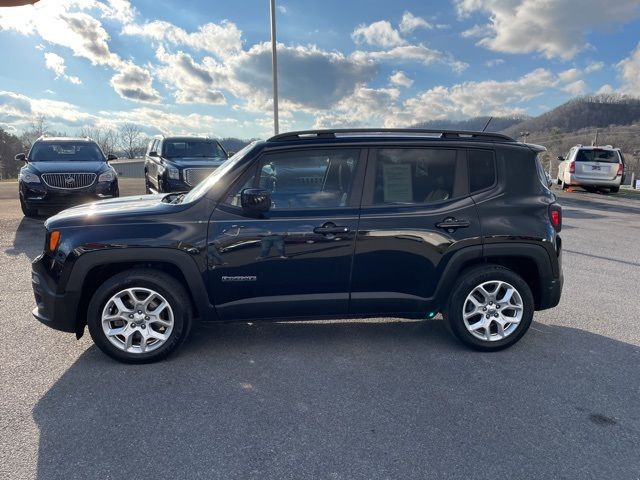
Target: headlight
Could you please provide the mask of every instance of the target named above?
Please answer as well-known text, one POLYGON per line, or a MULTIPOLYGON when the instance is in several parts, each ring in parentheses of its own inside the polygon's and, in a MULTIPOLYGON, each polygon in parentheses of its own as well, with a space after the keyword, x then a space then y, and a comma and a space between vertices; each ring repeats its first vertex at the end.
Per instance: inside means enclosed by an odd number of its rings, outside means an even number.
POLYGON ((171 179, 179 179, 179 171, 177 168, 173 167, 168 167, 167 169, 168 173, 168 177, 171 179))
POLYGON ((25 172, 21 171, 19 175, 19 180, 23 181, 27 183, 41 183, 40 178, 35 174, 29 172, 25 172))
POLYGON ((100 182, 110 182, 114 180, 115 180, 116 176, 114 172, 112 171, 108 171, 99 175, 98 180, 100 182))

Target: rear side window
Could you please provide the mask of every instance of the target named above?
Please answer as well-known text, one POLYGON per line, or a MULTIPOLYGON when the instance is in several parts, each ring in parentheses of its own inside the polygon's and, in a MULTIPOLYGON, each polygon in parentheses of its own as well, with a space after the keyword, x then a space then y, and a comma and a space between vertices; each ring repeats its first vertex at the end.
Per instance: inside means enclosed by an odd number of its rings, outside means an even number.
POLYGON ((576 155, 575 162, 594 162, 615 163, 619 163, 620 159, 617 151, 613 150, 597 149, 579 149, 576 155))
POLYGON ((469 190, 472 193, 486 189, 494 185, 496 181, 496 166, 494 153, 490 150, 474 150, 468 150, 469 190))
POLYGON ((457 163, 457 150, 440 148, 393 148, 378 150, 375 161, 375 180, 373 198, 373 205, 414 204, 429 204, 453 198, 457 163))

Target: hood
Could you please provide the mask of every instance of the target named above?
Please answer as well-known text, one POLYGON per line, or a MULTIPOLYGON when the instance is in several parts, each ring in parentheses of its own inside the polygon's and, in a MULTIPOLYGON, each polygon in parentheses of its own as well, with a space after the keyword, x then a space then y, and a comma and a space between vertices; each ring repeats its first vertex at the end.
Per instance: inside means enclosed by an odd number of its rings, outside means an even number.
POLYGON ((24 166, 37 173, 97 173, 104 170, 108 167, 108 163, 101 161, 89 161, 85 162, 81 161, 70 161, 66 162, 60 161, 46 161, 42 162, 29 162, 24 166))
POLYGON ((181 157, 179 158, 166 158, 166 161, 182 168, 204 168, 208 167, 213 168, 219 166, 226 161, 226 159, 213 157, 206 158, 198 157, 181 157))
POLYGON ((158 194, 156 195, 145 195, 124 197, 102 200, 69 208, 48 219, 45 223, 46 228, 60 228, 93 224, 112 223, 124 223, 148 221, 155 215, 174 211, 181 205, 175 205, 161 200, 169 195, 165 194, 158 194))

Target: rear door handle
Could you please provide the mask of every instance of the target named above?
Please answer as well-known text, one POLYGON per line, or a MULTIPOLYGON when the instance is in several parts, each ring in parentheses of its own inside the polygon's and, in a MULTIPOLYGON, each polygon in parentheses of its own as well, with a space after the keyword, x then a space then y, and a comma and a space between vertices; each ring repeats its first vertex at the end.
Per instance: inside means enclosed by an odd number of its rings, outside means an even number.
POLYGON ((466 228, 470 226, 470 222, 466 220, 460 220, 450 217, 443 220, 442 222, 436 223, 436 227, 442 229, 452 232, 459 228, 466 228))
POLYGON ((351 229, 347 226, 338 226, 331 222, 328 222, 319 227, 314 228, 313 232, 317 234, 327 235, 328 234, 339 234, 348 233, 351 229))

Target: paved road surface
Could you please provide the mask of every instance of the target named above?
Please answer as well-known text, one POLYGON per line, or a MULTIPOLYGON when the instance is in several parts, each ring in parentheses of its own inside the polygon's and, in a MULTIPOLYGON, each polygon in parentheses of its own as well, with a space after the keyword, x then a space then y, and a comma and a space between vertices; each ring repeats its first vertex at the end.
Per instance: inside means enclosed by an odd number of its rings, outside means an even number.
MULTIPOLYGON (((78 341, 71 335, 55 332, 33 321, 29 261, 40 252, 43 242, 41 221, 22 219, 16 199, 0 199, 0 269, 3 289, 0 300, 0 479, 83 479, 87 478, 322 479, 420 478, 487 479, 557 478, 638 480, 640 474, 640 310, 637 303, 640 281, 640 202, 583 193, 563 194, 566 287, 561 306, 555 310, 538 313, 526 339, 507 351, 487 355, 467 350, 450 338, 441 321, 290 324, 229 324, 195 331, 179 355, 161 364, 128 367, 109 360, 93 346, 88 335, 78 341)), ((0 184, 0 198, 15 198, 2 192, 9 187, 0 184)))

